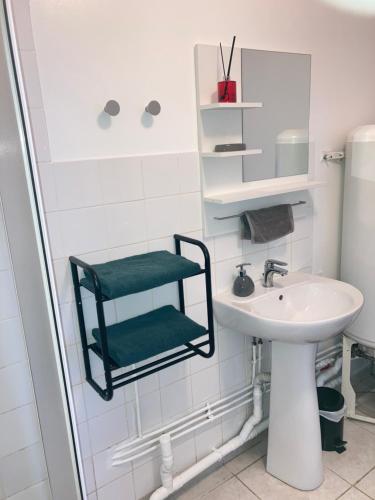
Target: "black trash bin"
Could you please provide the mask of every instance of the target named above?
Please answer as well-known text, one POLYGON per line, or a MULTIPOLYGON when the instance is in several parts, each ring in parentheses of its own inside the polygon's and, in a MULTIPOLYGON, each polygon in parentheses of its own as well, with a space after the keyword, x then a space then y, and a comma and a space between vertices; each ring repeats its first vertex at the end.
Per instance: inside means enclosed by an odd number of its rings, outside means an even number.
POLYGON ((343 440, 344 423, 345 403, 344 398, 341 393, 332 388, 322 387, 317 387, 320 418, 322 449, 326 451, 334 451, 341 453, 346 450, 345 446, 347 442, 343 440))

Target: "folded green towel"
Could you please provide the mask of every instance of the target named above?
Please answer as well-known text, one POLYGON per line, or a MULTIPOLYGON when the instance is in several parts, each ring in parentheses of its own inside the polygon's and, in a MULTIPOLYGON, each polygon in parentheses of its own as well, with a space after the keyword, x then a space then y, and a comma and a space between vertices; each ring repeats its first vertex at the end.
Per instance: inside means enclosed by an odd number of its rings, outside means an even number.
MULTIPOLYGON (((133 256, 105 263, 92 266, 98 276, 101 286, 103 295, 108 299, 112 299, 150 289, 185 278, 199 274, 201 271, 200 265, 185 258, 171 253, 167 251, 156 251, 150 253, 133 256)), ((90 274, 85 269, 84 273, 85 275, 80 284, 94 293, 94 286, 90 274)))
MULTIPOLYGON (((143 315, 107 327, 108 350, 110 356, 120 368, 139 362, 156 355, 183 345, 207 333, 206 329, 175 309, 172 305, 168 305, 152 311, 143 315)), ((91 332, 100 347, 101 341, 98 327, 91 332)))

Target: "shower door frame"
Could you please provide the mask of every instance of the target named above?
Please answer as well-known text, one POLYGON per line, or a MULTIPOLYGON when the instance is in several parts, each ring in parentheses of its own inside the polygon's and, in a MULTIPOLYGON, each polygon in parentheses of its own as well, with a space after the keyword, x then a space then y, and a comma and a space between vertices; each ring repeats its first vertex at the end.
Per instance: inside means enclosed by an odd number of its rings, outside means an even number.
POLYGON ((14 28, 8 15, 6 1, 0 2, 0 68, 0 96, 2 100, 3 122, 0 126, 2 147, 0 151, 0 196, 3 202, 4 216, 25 337, 48 472, 53 500, 78 500, 87 498, 83 479, 82 460, 78 443, 77 424, 73 409, 73 399, 62 341, 60 316, 55 306, 56 291, 52 282, 52 264, 47 240, 43 236, 46 232, 38 182, 33 173, 36 163, 25 96, 21 82, 17 78, 19 63, 14 45, 14 28))

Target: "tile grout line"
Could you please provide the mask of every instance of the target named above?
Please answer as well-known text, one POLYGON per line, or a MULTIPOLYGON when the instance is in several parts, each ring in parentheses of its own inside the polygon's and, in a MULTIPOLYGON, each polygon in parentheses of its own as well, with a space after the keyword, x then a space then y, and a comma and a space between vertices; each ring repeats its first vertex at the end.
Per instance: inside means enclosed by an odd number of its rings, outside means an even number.
POLYGON ((108 202, 104 201, 100 203, 83 205, 63 208, 55 208, 49 209, 44 211, 45 215, 51 214, 62 213, 71 211, 75 211, 89 209, 94 209, 106 207, 111 207, 119 205, 127 205, 127 204, 145 201, 152 200, 158 200, 166 198, 174 198, 187 195, 196 194, 200 194, 200 191, 187 191, 185 192, 177 192, 165 195, 151 196, 147 197, 143 196, 125 200, 112 202, 108 202))
MULTIPOLYGON (((336 500, 338 500, 348 493, 353 487, 352 485, 348 485, 350 486, 341 494, 337 497, 336 496, 336 500)), ((339 479, 343 479, 339 476, 337 476, 341 478, 339 479)))
POLYGON ((353 483, 349 482, 349 480, 345 478, 337 472, 329 467, 328 465, 325 465, 325 467, 340 478, 346 482, 352 486, 350 487, 356 487, 357 484, 363 479, 371 472, 375 469, 375 465, 370 468, 366 473, 353 483))
POLYGON ((16 493, 15 493, 10 496, 5 498, 4 500, 11 500, 17 496, 26 492, 40 485, 47 483, 48 483, 49 486, 49 482, 48 477, 44 479, 33 484, 32 485, 22 489, 16 493))
POLYGON ((354 486, 351 485, 351 487, 345 491, 338 497, 335 499, 337 500, 341 499, 352 489, 361 493, 370 500, 375 500, 371 497, 370 497, 366 494, 354 486))
POLYGON ((263 460, 264 456, 262 457, 261 457, 250 465, 234 476, 242 483, 240 484, 242 484, 257 498, 261 500, 262 500, 260 496, 258 495, 245 484, 238 475, 239 474, 248 468, 251 467, 260 461, 263 460))
MULTIPOLYGON (((212 492, 217 488, 223 485, 236 476, 229 471, 228 472, 231 477, 220 482, 214 486, 208 489, 205 492, 198 496, 196 500, 202 499, 203 500, 208 494, 212 492)), ((220 470, 220 469, 224 469, 224 466, 222 464, 215 468, 215 464, 213 467, 214 467, 212 471, 211 471, 207 474, 206 475, 204 471, 202 474, 201 480, 203 480, 207 478, 212 474, 220 470)), ((194 483, 190 485, 192 486, 191 487, 198 483, 194 483)))
POLYGON ((354 487, 352 487, 356 490, 354 491, 358 491, 363 494, 363 495, 371 500, 375 500, 373 499, 375 498, 371 497, 358 488, 354 487))
POLYGON ((354 487, 363 493, 370 498, 372 498, 364 492, 364 491, 359 488, 357 488, 357 485, 367 476, 372 472, 375 470, 375 466, 374 466, 363 476, 354 483, 353 487, 354 487))

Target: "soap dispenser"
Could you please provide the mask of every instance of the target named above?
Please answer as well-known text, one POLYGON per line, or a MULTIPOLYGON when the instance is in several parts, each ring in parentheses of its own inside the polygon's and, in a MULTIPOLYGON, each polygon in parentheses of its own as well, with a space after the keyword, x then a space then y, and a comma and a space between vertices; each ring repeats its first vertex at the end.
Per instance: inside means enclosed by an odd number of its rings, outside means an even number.
POLYGON ((246 273, 244 266, 252 265, 249 263, 241 263, 235 267, 240 269, 239 274, 235 280, 233 286, 233 291, 234 295, 241 297, 246 297, 250 295, 254 292, 254 283, 250 277, 246 273))

